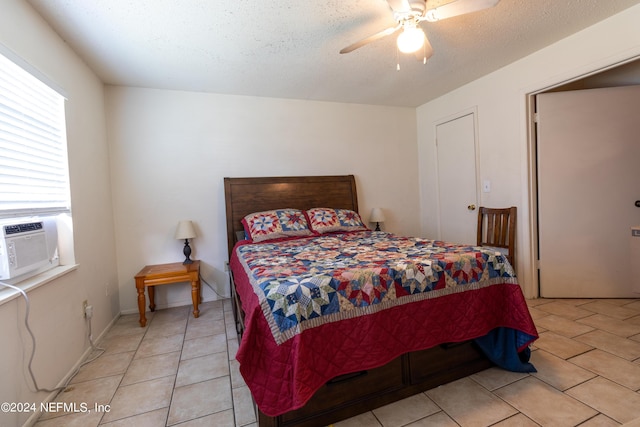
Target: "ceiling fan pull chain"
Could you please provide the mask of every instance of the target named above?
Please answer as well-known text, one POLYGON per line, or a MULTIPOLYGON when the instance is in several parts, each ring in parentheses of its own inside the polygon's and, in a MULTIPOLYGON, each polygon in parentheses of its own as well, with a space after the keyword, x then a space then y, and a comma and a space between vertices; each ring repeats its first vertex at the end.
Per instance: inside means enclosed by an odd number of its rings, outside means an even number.
POLYGON ((396 46, 396 57, 397 67, 397 71, 400 71, 399 56, 399 50, 396 46))

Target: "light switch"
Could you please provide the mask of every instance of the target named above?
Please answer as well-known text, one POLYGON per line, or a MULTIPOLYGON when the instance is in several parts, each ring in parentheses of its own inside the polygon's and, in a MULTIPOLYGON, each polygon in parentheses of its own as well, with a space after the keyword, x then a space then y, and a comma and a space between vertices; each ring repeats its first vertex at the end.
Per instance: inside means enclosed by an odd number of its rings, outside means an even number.
POLYGON ((483 192, 488 193, 491 191, 491 182, 488 180, 484 180, 483 183, 483 192))

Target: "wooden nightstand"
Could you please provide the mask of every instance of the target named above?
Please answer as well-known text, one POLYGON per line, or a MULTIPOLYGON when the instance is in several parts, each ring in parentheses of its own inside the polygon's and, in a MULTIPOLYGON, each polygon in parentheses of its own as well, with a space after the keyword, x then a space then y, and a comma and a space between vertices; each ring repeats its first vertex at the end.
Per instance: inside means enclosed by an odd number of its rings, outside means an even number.
POLYGON ((142 328, 146 325, 145 306, 145 286, 148 290, 149 299, 150 303, 149 307, 152 312, 155 310, 154 293, 154 286, 174 283, 187 282, 191 282, 191 289, 193 305, 193 314, 195 318, 199 317, 199 311, 198 306, 201 301, 201 286, 199 274, 200 261, 194 260, 192 264, 182 264, 181 262, 155 265, 147 265, 135 276, 135 280, 138 297, 138 305, 140 317, 140 324, 142 328))

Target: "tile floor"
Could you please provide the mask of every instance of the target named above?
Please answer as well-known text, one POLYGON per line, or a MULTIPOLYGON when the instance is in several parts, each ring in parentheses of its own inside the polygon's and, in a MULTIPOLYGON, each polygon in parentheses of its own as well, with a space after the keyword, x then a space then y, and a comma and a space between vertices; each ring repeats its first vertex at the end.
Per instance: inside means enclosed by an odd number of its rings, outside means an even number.
MULTIPOLYGON (((451 426, 618 426, 640 417, 640 300, 628 299, 600 300, 583 299, 561 300, 540 299, 529 301, 530 310, 540 334, 532 353, 532 361, 538 370, 537 374, 517 374, 493 368, 401 401, 335 424, 334 427, 451 426)), ((122 316, 98 344, 106 350, 100 358, 84 366, 72 381, 68 390, 59 394, 56 401, 88 405, 92 410, 95 403, 108 405, 89 412, 44 414, 36 427, 65 426, 136 426, 256 426, 249 391, 239 375, 234 355, 238 346, 229 301, 216 301, 201 304, 201 317, 193 319, 188 306, 157 311, 151 314, 147 327, 139 328, 137 315, 122 316)))

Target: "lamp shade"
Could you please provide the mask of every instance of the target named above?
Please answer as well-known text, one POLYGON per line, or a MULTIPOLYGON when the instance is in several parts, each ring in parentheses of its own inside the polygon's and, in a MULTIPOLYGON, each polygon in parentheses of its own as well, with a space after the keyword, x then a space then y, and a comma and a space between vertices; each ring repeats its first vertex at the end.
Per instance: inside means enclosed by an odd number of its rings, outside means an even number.
POLYGON ((372 208, 369 220, 371 222, 377 222, 375 223, 384 222, 385 218, 381 208, 372 208))
POLYGON ((180 221, 177 227, 175 234, 175 239, 191 239, 196 237, 196 233, 192 221, 188 220, 183 220, 185 221, 180 221))

